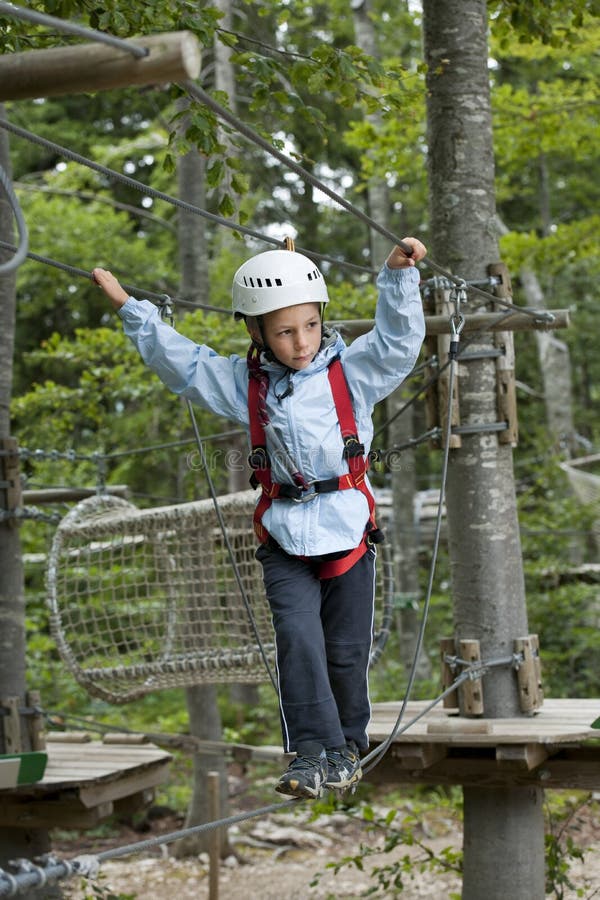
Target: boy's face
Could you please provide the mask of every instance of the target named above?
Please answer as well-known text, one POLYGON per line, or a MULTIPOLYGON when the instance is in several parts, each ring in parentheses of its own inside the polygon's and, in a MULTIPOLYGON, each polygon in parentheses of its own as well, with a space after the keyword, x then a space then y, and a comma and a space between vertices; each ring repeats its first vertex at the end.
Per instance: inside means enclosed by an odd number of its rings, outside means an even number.
POLYGON ((321 343, 321 317, 319 303, 309 302, 288 307, 265 314, 262 321, 263 335, 268 346, 280 363, 294 370, 302 370, 308 366, 318 351, 321 343))

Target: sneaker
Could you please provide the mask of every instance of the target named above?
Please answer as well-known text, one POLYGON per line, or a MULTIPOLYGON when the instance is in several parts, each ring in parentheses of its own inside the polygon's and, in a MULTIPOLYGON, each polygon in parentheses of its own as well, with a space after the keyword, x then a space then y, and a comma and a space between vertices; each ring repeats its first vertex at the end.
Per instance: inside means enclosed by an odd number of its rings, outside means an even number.
POLYGON ((289 796, 316 799, 320 797, 323 791, 323 787, 328 774, 328 761, 325 749, 322 745, 316 742, 304 742, 298 746, 297 756, 282 775, 275 787, 276 791, 289 796))
POLYGON ((357 745, 354 741, 351 741, 343 748, 325 750, 328 766, 328 773, 325 785, 330 788, 345 789, 357 783, 362 777, 361 762, 357 745))

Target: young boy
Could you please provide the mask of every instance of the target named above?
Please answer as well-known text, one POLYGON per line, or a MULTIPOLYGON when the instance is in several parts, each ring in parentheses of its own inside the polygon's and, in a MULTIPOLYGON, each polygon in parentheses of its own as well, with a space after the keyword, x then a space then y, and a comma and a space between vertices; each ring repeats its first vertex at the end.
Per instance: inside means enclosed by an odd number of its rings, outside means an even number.
POLYGON ((154 304, 130 298, 110 272, 97 267, 91 274, 118 311, 125 330, 147 364, 171 390, 216 413, 242 424, 250 431, 255 484, 262 487, 253 522, 260 544, 255 556, 261 563, 275 631, 277 673, 284 749, 297 755, 275 787, 288 796, 318 798, 324 787, 345 789, 361 778, 360 752, 368 749, 367 726, 369 721, 368 666, 372 639, 377 529, 365 465, 373 433, 372 414, 374 404, 388 396, 413 369, 424 337, 424 320, 415 263, 427 254, 423 243, 409 236, 402 241, 413 250, 409 257, 399 246, 392 250, 377 279, 379 292, 374 328, 347 347, 339 334, 323 325, 323 312, 329 296, 321 272, 309 258, 290 250, 266 251, 240 266, 233 279, 233 312, 243 320, 253 341, 247 358, 221 356, 207 346, 193 343, 162 321, 154 304))

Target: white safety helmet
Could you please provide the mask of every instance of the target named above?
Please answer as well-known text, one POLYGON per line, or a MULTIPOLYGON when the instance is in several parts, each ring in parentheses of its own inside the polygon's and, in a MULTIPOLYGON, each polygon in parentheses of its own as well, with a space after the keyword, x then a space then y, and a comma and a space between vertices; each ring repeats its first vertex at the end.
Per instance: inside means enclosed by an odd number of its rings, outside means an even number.
POLYGON ((233 277, 232 291, 233 311, 235 317, 239 319, 245 316, 259 316, 285 307, 311 302, 322 304, 328 303, 327 288, 322 274, 316 265, 304 255, 291 250, 274 250, 261 253, 242 264, 233 277))

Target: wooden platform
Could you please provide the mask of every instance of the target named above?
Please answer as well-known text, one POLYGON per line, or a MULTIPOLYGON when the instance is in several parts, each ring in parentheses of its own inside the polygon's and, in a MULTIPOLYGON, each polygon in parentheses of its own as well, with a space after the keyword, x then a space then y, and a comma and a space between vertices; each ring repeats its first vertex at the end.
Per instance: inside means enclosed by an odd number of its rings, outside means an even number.
POLYGON ((0 791, 0 805, 3 826, 27 828, 89 828, 121 809, 131 812, 150 804, 154 795, 154 788, 166 780, 171 755, 150 743, 134 744, 109 744, 95 741, 73 742, 54 741, 49 734, 46 749, 48 760, 43 780, 32 784, 0 791))
MULTIPOLYGON (((600 789, 600 730, 591 728, 591 723, 600 716, 600 699, 546 699, 541 709, 533 716, 498 719, 472 718, 461 717, 454 711, 437 706, 395 738, 385 757, 368 775, 369 780, 376 782, 450 784, 502 786, 535 785, 554 788, 600 789)), ((369 734, 372 748, 384 741, 393 729, 401 707, 401 703, 380 703, 373 705, 369 734)), ((408 703, 403 719, 403 725, 422 712, 428 704, 424 701, 408 703)))

